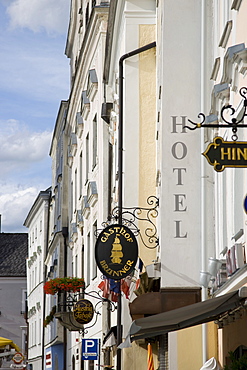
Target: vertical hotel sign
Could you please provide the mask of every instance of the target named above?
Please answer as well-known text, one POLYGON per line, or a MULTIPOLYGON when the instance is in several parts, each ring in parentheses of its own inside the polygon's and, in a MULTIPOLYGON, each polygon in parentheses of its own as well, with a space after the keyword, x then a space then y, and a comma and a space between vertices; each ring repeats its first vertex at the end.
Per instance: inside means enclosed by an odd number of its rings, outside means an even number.
POLYGON ((115 224, 105 228, 99 235, 96 242, 95 251, 95 257, 97 265, 103 275, 107 277, 115 280, 119 280, 129 275, 134 269, 137 261, 138 255, 138 247, 136 239, 132 231, 127 227, 123 225, 115 224))

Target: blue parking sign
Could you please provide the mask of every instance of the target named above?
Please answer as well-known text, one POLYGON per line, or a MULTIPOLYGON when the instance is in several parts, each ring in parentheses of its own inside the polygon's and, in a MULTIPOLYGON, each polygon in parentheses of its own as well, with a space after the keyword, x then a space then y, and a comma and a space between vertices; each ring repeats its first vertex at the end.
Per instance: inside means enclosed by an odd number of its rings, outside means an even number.
POLYGON ((82 360, 96 360, 98 359, 99 343, 99 339, 82 339, 82 360))

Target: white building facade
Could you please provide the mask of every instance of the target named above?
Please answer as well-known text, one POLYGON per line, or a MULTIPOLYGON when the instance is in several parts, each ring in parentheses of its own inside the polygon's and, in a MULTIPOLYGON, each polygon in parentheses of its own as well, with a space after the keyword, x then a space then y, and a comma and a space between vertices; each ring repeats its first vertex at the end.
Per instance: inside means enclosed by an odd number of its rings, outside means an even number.
POLYGON ((27 314, 28 326, 28 362, 32 369, 41 369, 44 365, 43 361, 44 357, 44 313, 45 311, 43 286, 45 278, 45 272, 44 261, 46 254, 48 237, 49 214, 51 190, 47 189, 46 191, 41 191, 35 201, 27 216, 24 224, 28 229, 28 238, 27 279, 27 304, 28 310, 27 314))

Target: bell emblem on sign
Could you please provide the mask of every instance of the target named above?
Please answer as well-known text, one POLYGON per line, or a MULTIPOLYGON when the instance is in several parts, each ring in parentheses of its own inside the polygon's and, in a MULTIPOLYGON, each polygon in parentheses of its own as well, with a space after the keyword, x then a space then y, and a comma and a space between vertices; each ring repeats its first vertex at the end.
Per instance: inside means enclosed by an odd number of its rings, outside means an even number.
POLYGON ((122 247, 121 242, 120 244, 120 239, 118 238, 119 234, 117 234, 114 241, 112 245, 113 246, 112 249, 110 258, 111 258, 112 263, 117 264, 121 264, 122 260, 121 260, 123 256, 122 247))

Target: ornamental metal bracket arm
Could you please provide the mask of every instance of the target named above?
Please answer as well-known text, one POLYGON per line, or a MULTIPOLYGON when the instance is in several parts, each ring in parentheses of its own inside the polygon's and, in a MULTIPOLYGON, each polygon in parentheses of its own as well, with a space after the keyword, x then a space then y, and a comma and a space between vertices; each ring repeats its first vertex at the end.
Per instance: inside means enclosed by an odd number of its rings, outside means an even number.
MULTIPOLYGON (((91 298, 100 301, 96 303, 95 307, 99 305, 97 304, 108 302, 110 305, 110 311, 114 312, 116 308, 113 302, 106 298, 102 297, 100 293, 102 291, 92 291, 88 292, 83 289, 82 287, 81 291, 83 292, 77 292, 73 293, 73 292, 62 293, 67 295, 64 302, 57 304, 64 310, 68 309, 68 311, 72 311, 73 309, 74 304, 80 299, 85 298, 83 297, 87 296, 91 298)), ((95 312, 97 311, 95 308, 95 312)))
MULTIPOLYGON (((233 132, 233 140, 237 140, 237 136, 236 133, 238 128, 242 128, 247 127, 247 124, 241 123, 247 115, 247 87, 242 87, 239 91, 240 96, 243 98, 243 105, 241 114, 239 118, 234 117, 229 120, 226 117, 227 110, 230 110, 230 116, 235 116, 235 115, 237 111, 232 105, 227 105, 222 107, 220 114, 221 120, 226 123, 206 123, 206 117, 204 113, 198 113, 198 118, 202 121, 198 123, 192 121, 192 120, 188 119, 188 122, 193 126, 184 126, 184 128, 186 128, 190 130, 194 130, 198 128, 231 128, 233 132)), ((228 115, 229 117, 229 112, 228 115)))
MULTIPOLYGON (((131 229, 135 236, 140 236, 141 240, 145 247, 152 249, 159 247, 159 239, 157 235, 157 227, 154 221, 157 218, 158 214, 159 199, 155 196, 149 196, 147 199, 147 203, 149 207, 121 207, 122 211, 122 224, 129 227, 131 229), (137 225, 137 222, 145 222, 147 225, 143 232, 137 225)), ((113 223, 116 223, 119 218, 120 207, 115 207, 112 212, 107 221, 102 224, 103 228, 107 227, 113 223)), ((99 230, 96 231, 97 235, 100 230, 99 230)))

